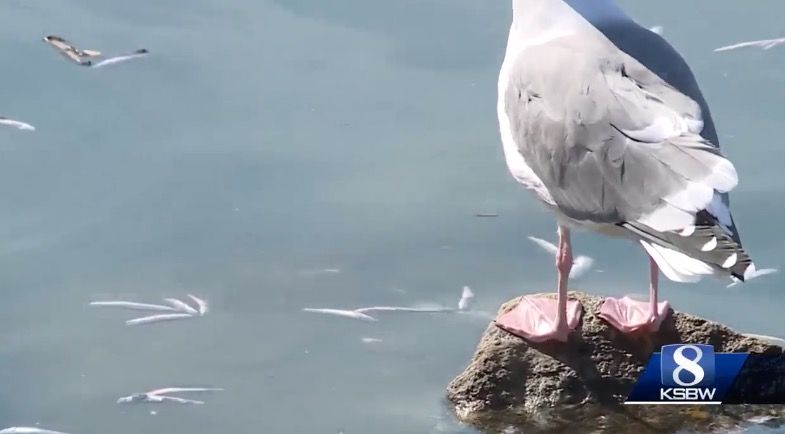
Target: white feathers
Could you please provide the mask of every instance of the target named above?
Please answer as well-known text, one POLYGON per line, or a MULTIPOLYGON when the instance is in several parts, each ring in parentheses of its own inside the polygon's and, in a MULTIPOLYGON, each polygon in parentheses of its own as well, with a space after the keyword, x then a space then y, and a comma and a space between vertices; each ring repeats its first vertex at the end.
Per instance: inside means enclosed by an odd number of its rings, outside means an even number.
POLYGON ((679 235, 683 237, 688 237, 695 233, 696 228, 697 227, 693 225, 689 225, 683 229, 679 232, 679 235))
POLYGON ((721 266, 725 269, 729 269, 730 268, 736 264, 738 260, 738 253, 734 253, 728 257, 723 263, 721 266))
POLYGON ((695 219, 694 214, 669 204, 667 202, 665 205, 658 208, 650 214, 645 215, 638 219, 638 222, 650 227, 655 230, 660 232, 664 232, 680 230, 693 224, 695 219))
POLYGON ((680 282, 695 282, 705 275, 710 275, 714 274, 714 269, 709 265, 699 260, 690 257, 680 252, 641 240, 640 243, 655 261, 665 276, 673 281, 680 282))
MULTIPOLYGON (((582 255, 579 255, 573 258, 573 265, 568 278, 574 279, 578 279, 591 269, 594 263, 594 259, 590 257, 582 255)), ((558 252, 557 246, 545 240, 533 236, 529 236, 528 238, 547 252, 555 257, 558 252)))
POLYGON ((89 306, 100 307, 113 307, 137 310, 157 312, 164 312, 166 313, 151 315, 133 319, 126 321, 126 325, 133 326, 151 324, 161 322, 193 318, 197 316, 205 316, 208 311, 208 303, 204 300, 189 293, 188 296, 196 305, 197 309, 178 299, 172 298, 167 298, 163 300, 169 305, 164 305, 141 303, 126 301, 96 301, 90 302, 89 306))
POLYGON ((714 52, 719 52, 732 50, 740 48, 753 47, 761 48, 765 50, 768 50, 778 45, 785 43, 785 38, 780 38, 776 39, 760 40, 743 42, 725 46, 715 49, 714 52))
POLYGON ((3 125, 16 128, 20 130, 33 131, 35 130, 35 127, 29 124, 24 122, 11 119, 4 117, 0 117, 0 125, 3 125))
POLYGON ((461 297, 458 304, 458 309, 462 311, 469 309, 472 302, 475 296, 475 295, 469 286, 464 286, 463 288, 461 297))
MULTIPOLYGON (((757 278, 765 275, 777 273, 779 269, 770 268, 762 269, 758 270, 753 262, 745 269, 744 278, 745 283, 757 278)), ((727 286, 728 288, 733 287, 743 282, 734 276, 731 276, 732 283, 727 286)))
POLYGON ((706 252, 714 250, 717 247, 718 241, 716 237, 712 237, 711 240, 706 243, 701 247, 701 251, 706 252))

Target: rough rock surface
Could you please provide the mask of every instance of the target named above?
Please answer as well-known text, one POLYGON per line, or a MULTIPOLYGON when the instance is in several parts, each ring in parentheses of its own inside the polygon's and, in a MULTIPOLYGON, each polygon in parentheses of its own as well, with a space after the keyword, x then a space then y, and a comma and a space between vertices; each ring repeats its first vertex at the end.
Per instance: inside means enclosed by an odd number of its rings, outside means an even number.
MULTIPOLYGON (((783 355, 783 349, 759 340, 743 336, 722 325, 681 312, 672 312, 657 334, 643 333, 629 337, 619 333, 597 316, 602 298, 574 292, 569 296, 582 302, 584 310, 582 322, 566 344, 552 342, 534 344, 501 330, 492 323, 487 328, 469 366, 451 382, 448 388, 448 397, 460 419, 488 433, 540 432, 557 433, 664 433, 684 430, 702 432, 725 430, 748 423, 778 424, 783 418, 783 406, 744 405, 734 406, 632 406, 623 404, 652 353, 663 345, 683 342, 712 344, 717 352, 744 352, 783 355)), ((772 383, 785 383, 785 364, 764 368, 771 373, 772 383)), ((517 298, 503 305, 500 312, 509 311, 518 303, 517 298)), ((774 384, 774 389, 785 390, 785 384, 774 384)), ((748 393, 767 393, 756 389, 748 393)))

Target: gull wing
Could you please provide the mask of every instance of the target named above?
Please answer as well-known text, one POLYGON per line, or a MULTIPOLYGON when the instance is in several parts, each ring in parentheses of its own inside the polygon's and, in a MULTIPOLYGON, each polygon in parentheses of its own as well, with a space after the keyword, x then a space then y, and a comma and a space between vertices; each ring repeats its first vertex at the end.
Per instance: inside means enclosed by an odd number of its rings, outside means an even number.
POLYGON ((183 319, 194 318, 194 316, 189 314, 181 313, 175 313, 173 314, 163 314, 155 315, 139 318, 134 319, 126 321, 126 325, 130 326, 143 325, 155 323, 160 322, 178 320, 183 319))
POLYGON ((125 308, 135 310, 155 311, 166 312, 177 312, 177 310, 170 306, 124 301, 95 301, 90 303, 90 306, 105 307, 114 307, 125 308))
POLYGON ((378 321, 377 319, 358 310, 356 311, 336 309, 314 308, 303 308, 302 310, 305 312, 320 313, 329 315, 340 316, 350 318, 363 320, 368 321, 378 321))
POLYGON ((178 299, 172 298, 167 298, 163 300, 173 307, 179 312, 183 312, 192 315, 197 315, 199 312, 195 309, 189 305, 178 299))
POLYGON ((207 302, 203 299, 197 297, 191 294, 188 294, 188 297, 196 303, 198 307, 198 313, 202 316, 203 316, 209 311, 209 307, 207 302))

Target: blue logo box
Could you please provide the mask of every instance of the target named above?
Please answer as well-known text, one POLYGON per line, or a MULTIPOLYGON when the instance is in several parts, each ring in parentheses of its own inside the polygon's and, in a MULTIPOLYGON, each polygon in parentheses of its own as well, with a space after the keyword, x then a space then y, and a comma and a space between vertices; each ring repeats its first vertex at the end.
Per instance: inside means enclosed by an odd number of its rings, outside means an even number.
POLYGON ((661 385, 668 387, 709 387, 714 386, 716 369, 714 348, 710 345, 698 344, 676 344, 663 346, 661 350, 661 362, 660 367, 661 385))

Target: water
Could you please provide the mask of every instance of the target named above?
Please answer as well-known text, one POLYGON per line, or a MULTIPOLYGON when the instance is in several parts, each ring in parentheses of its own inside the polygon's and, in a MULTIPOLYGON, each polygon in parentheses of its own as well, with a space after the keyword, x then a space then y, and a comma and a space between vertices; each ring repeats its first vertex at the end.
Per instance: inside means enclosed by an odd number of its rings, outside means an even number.
MULTIPOLYGON (((443 399, 446 383, 465 366, 486 324, 453 316, 387 316, 373 324, 302 313, 301 307, 353 307, 373 304, 456 303, 464 284, 475 288, 478 309, 491 311, 518 293, 553 288, 552 261, 525 239, 528 234, 554 239, 553 219, 511 180, 505 169, 495 119, 495 87, 510 17, 509 2, 311 0, 158 2, 3 0, 0 15, 0 49, 4 54, 0 114, 36 124, 36 133, 0 129, 0 417, 0 426, 40 424, 76 434, 158 432, 380 433, 473 432, 452 421, 443 399), (214 309, 205 319, 126 329, 124 312, 87 309, 90 299, 120 296, 150 302, 191 292, 211 300, 214 309), (154 53, 147 59, 97 71, 68 64, 39 40, 54 32, 81 46, 113 53, 144 47, 154 53), (169 385, 207 385, 227 388, 200 407, 158 406, 116 406, 118 396, 169 385), (475 219, 476 212, 499 212, 499 219, 475 219), (361 337, 381 338, 382 343, 362 344, 361 337), (339 268, 341 273, 319 273, 323 268, 339 268)), ((711 49, 736 41, 780 36, 784 5, 778 1, 649 2, 624 1, 624 6, 646 25, 659 25, 690 62, 713 109, 725 149, 740 171, 741 183, 732 196, 735 216, 747 248, 761 266, 781 267, 784 242, 777 225, 783 208, 781 125, 785 59, 784 50, 711 53, 711 49)), ((663 292, 675 307, 727 323, 743 331, 779 335, 785 328, 783 278, 776 274, 731 290, 712 280, 698 285, 663 284, 663 292)), ((646 291, 646 261, 637 246, 578 233, 576 250, 596 257, 598 269, 577 286, 595 293, 616 294, 646 291)))

